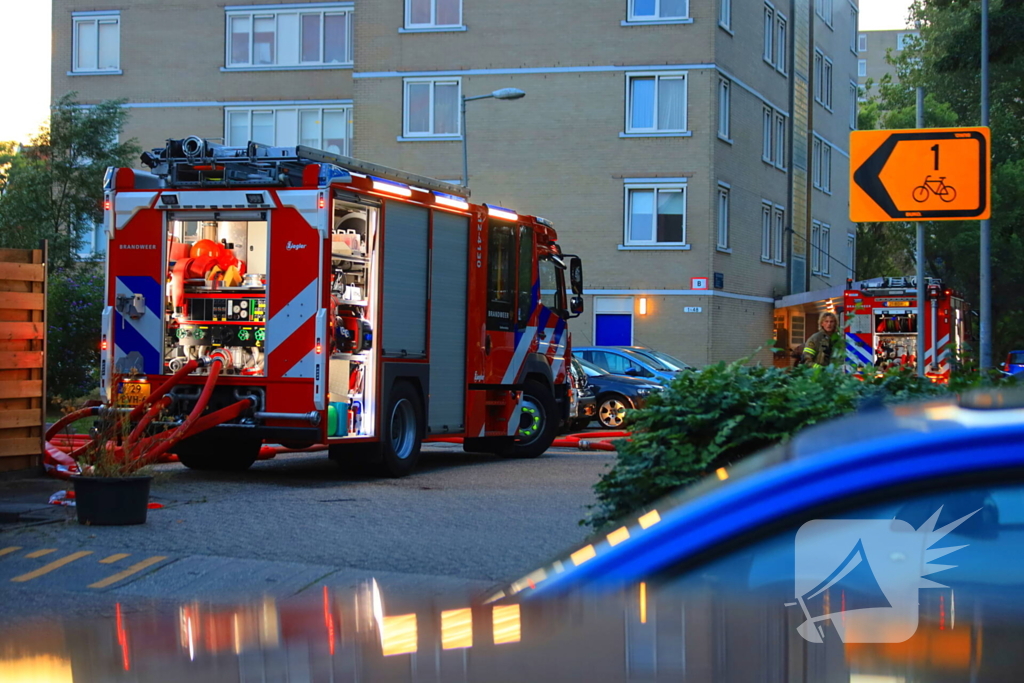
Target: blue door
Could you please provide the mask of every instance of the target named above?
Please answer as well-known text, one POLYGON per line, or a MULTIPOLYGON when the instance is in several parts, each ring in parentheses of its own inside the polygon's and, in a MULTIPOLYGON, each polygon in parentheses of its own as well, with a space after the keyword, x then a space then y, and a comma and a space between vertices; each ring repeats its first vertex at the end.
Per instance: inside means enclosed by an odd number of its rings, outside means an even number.
POLYGON ((632 314, 596 314, 596 328, 595 341, 597 346, 628 346, 632 344, 631 333, 632 314))

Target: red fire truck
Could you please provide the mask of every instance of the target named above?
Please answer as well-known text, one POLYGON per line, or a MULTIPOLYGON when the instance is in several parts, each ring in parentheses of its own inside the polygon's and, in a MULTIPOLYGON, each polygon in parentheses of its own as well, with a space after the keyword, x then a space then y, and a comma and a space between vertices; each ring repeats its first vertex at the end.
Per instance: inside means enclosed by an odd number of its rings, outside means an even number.
POLYGON ((191 136, 142 155, 150 171, 111 167, 105 179, 105 228, 109 240, 106 305, 102 325, 101 388, 108 400, 130 407, 153 393, 166 394, 164 415, 153 424, 173 427, 195 413, 230 416, 173 448, 182 463, 196 469, 245 469, 253 463, 264 441, 298 447, 324 443, 336 461, 369 460, 393 477, 413 470, 424 437, 463 436, 466 450, 532 458, 546 450, 569 411, 569 319, 582 313, 582 267, 578 258, 562 254, 551 222, 494 205, 470 203, 468 188, 305 147, 281 148, 254 143, 234 149, 191 136), (565 270, 570 270, 571 294, 567 295, 565 270))
POLYGON ((844 291, 844 324, 847 366, 855 370, 868 366, 883 368, 898 367, 916 368, 918 334, 924 334, 925 374, 935 381, 947 382, 954 359, 963 357, 966 344, 969 340, 969 306, 961 295, 943 286, 941 280, 929 279, 926 285, 926 317, 923 325, 919 325, 916 298, 917 292, 915 278, 881 278, 864 284, 859 289, 844 291))

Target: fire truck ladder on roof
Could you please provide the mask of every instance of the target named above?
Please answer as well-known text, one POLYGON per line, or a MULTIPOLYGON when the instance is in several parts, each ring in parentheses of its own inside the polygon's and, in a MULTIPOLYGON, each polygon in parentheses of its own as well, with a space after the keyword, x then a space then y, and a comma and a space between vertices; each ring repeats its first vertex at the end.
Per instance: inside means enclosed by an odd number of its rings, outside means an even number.
POLYGON ((157 175, 166 178, 172 186, 192 185, 197 186, 226 186, 278 184, 291 184, 290 179, 297 170, 301 177, 301 168, 311 163, 330 164, 348 171, 465 198, 471 196, 468 188, 369 162, 300 145, 293 147, 276 147, 250 141, 246 147, 228 147, 193 136, 179 140, 168 140, 165 148, 143 153, 142 160, 157 175))

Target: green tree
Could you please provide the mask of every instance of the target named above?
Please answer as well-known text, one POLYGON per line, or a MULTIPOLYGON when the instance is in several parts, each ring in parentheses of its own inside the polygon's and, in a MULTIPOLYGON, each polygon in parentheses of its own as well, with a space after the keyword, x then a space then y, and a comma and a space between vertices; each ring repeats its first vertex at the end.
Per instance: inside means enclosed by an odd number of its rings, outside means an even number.
MULTIPOLYGON (((1024 140, 1024 100, 1019 95, 1024 72, 1024 43, 1018 40, 1024 22, 1024 5, 997 0, 991 4, 990 29, 990 101, 992 137, 992 217, 991 221, 992 267, 993 359, 998 362, 1007 350, 1024 345, 1024 140)), ((910 18, 919 24, 921 39, 912 41, 905 50, 888 56, 900 83, 884 78, 863 109, 860 123, 863 128, 914 128, 915 88, 925 88, 925 127, 975 126, 980 124, 980 0, 934 0, 913 5, 910 18)), ((979 301, 979 245, 980 223, 976 221, 936 221, 926 224, 926 274, 965 294, 975 306, 979 301)), ((907 262, 912 264, 912 229, 898 223, 860 225, 858 231, 858 274, 880 275, 866 259, 893 246, 906 245, 907 262)))
POLYGON ((32 139, 30 146, 20 148, 10 142, 0 146, 0 248, 36 248, 44 238, 50 241, 49 261, 51 269, 60 270, 73 266, 82 237, 102 218, 103 176, 108 166, 132 166, 140 150, 135 140, 118 142, 129 114, 120 101, 108 101, 92 106, 84 106, 75 101, 75 93, 69 93, 52 105, 50 123, 32 139))

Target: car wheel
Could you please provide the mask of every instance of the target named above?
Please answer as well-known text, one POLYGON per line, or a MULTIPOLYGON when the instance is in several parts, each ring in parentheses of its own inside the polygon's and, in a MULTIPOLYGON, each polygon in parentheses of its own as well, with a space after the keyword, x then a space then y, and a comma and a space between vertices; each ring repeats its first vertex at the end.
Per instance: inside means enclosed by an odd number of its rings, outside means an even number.
POLYGON ((599 421, 604 428, 618 428, 622 426, 626 410, 633 408, 629 401, 624 396, 617 394, 609 394, 599 399, 597 415, 599 421))
POLYGON ((170 452, 177 455, 179 462, 190 469, 205 471, 218 471, 227 472, 247 470, 257 460, 263 440, 252 438, 217 438, 201 435, 189 438, 170 448, 170 452))

